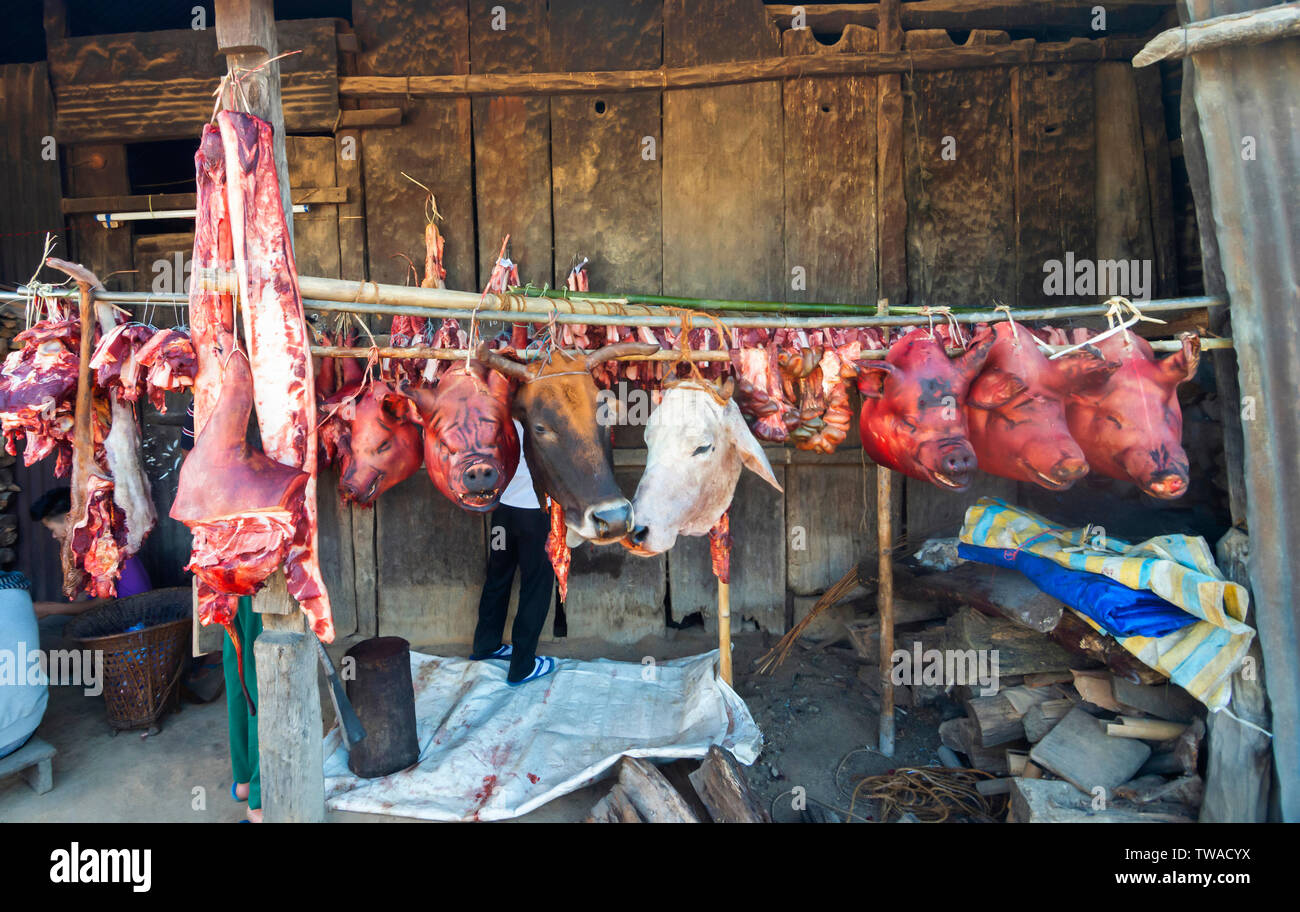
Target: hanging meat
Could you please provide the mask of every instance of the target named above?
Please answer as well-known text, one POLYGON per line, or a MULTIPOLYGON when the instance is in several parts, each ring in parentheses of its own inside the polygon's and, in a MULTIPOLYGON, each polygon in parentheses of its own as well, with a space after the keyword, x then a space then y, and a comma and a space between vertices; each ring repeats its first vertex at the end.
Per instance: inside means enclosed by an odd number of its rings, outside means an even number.
POLYGON ((472 512, 486 512, 495 508, 503 491, 517 471, 520 446, 510 413, 510 379, 480 363, 460 361, 441 379, 436 391, 416 390, 415 395, 425 422, 424 459, 429 476, 439 491, 463 509, 472 512))
POLYGON ((1064 397, 1070 384, 1059 366, 1049 361, 1031 332, 1013 321, 999 322, 993 329, 995 339, 984 368, 971 387, 965 409, 972 442, 981 469, 995 475, 1035 484, 1050 490, 1066 490, 1090 470, 1081 448, 1070 435, 1064 412, 1064 397))
POLYGON ((276 461, 307 473, 308 479, 295 510, 295 536, 284 565, 289 590, 307 616, 315 633, 324 643, 333 641, 334 631, 329 600, 318 563, 315 483, 317 452, 314 382, 310 353, 310 338, 303 313, 290 237, 284 214, 273 151, 271 124, 244 112, 224 111, 217 116, 225 154, 227 178, 227 200, 235 266, 241 291, 243 324, 248 343, 257 418, 265 453, 276 461))
POLYGON ((339 490, 344 500, 365 507, 372 506, 379 495, 408 478, 420 468, 423 452, 421 417, 412 398, 392 381, 377 379, 360 386, 347 387, 321 405, 326 417, 321 423, 320 438, 323 448, 340 473, 339 490))
POLYGON ((1132 482, 1151 496, 1173 500, 1186 492, 1189 481, 1189 462, 1181 444, 1182 418, 1176 387, 1196 373, 1201 343, 1195 333, 1180 334, 1181 350, 1157 361, 1149 342, 1127 330, 1097 342, 1083 350, 1063 356, 1058 362, 1069 378, 1066 415, 1071 434, 1078 443, 1095 473, 1132 482))
POLYGON ((57 453, 55 477, 64 477, 71 468, 73 451, 74 400, 77 390, 80 336, 80 323, 78 319, 57 314, 36 324, 15 336, 13 343, 17 348, 8 355, 0 372, 0 425, 5 436, 5 450, 11 455, 16 455, 18 442, 24 442, 24 465, 29 467, 52 453, 57 453))
MULTIPOLYGON (((776 340, 766 331, 761 329, 744 329, 735 332, 737 348, 731 349, 731 360, 737 374, 735 390, 737 403, 742 413, 750 421, 753 434, 761 440, 782 444, 799 422, 799 414, 779 363, 776 340)), ((788 364, 794 364, 791 353, 784 352, 788 364)))
POLYGON ((964 491, 973 479, 977 464, 963 408, 969 386, 982 367, 994 342, 991 332, 975 333, 963 354, 950 359, 941 336, 924 329, 914 329, 892 343, 886 359, 858 361, 858 385, 862 398, 859 430, 864 449, 873 462, 946 489, 964 491))
POLYGON ((140 366, 146 370, 145 385, 150 402, 159 412, 166 413, 165 393, 186 390, 193 386, 197 363, 192 341, 189 334, 179 329, 158 329, 147 342, 134 354, 140 366))

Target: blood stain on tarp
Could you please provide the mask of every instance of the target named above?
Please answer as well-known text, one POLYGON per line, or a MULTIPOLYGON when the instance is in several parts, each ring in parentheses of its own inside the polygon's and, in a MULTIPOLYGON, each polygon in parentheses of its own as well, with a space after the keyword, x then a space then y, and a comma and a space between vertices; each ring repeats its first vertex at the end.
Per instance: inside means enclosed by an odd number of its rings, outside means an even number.
POLYGON ((540 781, 540 777, 533 773, 528 773, 527 777, 532 784, 536 784, 540 781))
POLYGON ((482 778, 482 786, 479 791, 475 793, 475 800, 480 802, 479 806, 480 808, 489 801, 497 785, 497 775, 489 775, 482 778))

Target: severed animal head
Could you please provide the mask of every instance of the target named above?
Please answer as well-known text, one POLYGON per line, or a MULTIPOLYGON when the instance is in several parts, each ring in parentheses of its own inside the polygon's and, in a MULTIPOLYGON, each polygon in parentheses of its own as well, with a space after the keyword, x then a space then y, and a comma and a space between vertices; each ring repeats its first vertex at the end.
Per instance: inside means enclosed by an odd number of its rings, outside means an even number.
POLYGON ((1196 373, 1200 351, 1199 337, 1192 332, 1180 335, 1181 349, 1158 361, 1147 340, 1132 334, 1118 334, 1061 359, 1062 368, 1073 380, 1066 401, 1066 414, 1071 433, 1078 442, 1092 468, 1101 475, 1133 482, 1146 493, 1163 500, 1183 496, 1189 484, 1189 461, 1181 444, 1182 418, 1176 387, 1196 373), (1101 371, 1094 366, 1099 362, 1107 366, 1101 371))
POLYGON ((344 499, 362 506, 372 506, 378 496, 412 475, 420 466, 423 455, 420 415, 411 397, 386 380, 377 380, 361 389, 336 395, 330 422, 340 422, 330 434, 330 444, 337 452, 336 460, 340 474, 339 490, 344 499))
POLYGON ((638 485, 633 503, 636 524, 624 545, 635 554, 647 556, 667 551, 674 545, 679 534, 696 536, 707 534, 730 505, 743 466, 750 469, 778 490, 782 490, 762 449, 732 397, 732 379, 718 385, 691 379, 665 382, 663 400, 650 416, 645 433, 648 452, 646 469, 638 485))
POLYGON ((942 342, 921 328, 908 333, 890 347, 887 359, 857 361, 859 390, 862 400, 859 431, 865 451, 873 462, 949 490, 966 490, 978 467, 963 408, 970 384, 982 368, 992 346, 994 336, 986 330, 976 334, 963 354, 950 359, 942 342))
POLYGON ((628 354, 651 354, 660 350, 658 345, 625 342, 606 346, 586 356, 571 357, 557 350, 546 359, 525 365, 510 359, 481 343, 475 357, 505 376, 519 382, 511 411, 525 429, 524 449, 538 495, 548 495, 563 508, 566 526, 573 534, 598 544, 617 543, 633 529, 633 506, 618 488, 612 469, 612 449, 609 432, 598 419, 598 391, 589 371, 598 364, 628 354))
POLYGON ((463 363, 442 375, 436 391, 421 389, 413 391, 425 424, 424 453, 426 469, 437 489, 463 509, 473 512, 486 512, 495 508, 503 491, 515 474, 519 457, 519 443, 510 414, 510 380, 478 362, 466 367, 463 363))

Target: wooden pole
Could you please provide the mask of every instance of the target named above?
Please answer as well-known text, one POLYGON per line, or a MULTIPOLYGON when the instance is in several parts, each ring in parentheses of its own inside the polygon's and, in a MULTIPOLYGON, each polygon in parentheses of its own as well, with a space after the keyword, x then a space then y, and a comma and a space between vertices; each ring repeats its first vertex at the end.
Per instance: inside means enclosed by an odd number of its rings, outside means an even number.
MULTIPOLYGON (((877 490, 876 494, 878 567, 877 605, 879 624, 880 711, 878 741, 878 751, 886 757, 893 757, 895 749, 894 688, 892 676, 892 660, 894 648, 894 613, 892 559, 893 535, 892 512, 892 471, 879 464, 876 469, 877 490)), ((882 300, 879 305, 882 315, 888 311, 888 300, 882 300)))
MULTIPOLYGON (((302 614, 289 595, 282 570, 269 578, 263 590, 254 597, 254 609, 262 615, 263 631, 253 646, 258 672, 259 759, 265 822, 323 822, 325 818, 323 773, 322 720, 318 688, 316 644, 302 614)), ((226 55, 231 67, 257 68, 278 53, 271 0, 216 0, 216 27, 218 50, 226 55)), ((272 63, 252 73, 243 73, 245 94, 250 104, 250 112, 271 123, 282 203, 292 236, 292 219, 278 63, 272 63)))
POLYGON ((719 661, 719 677, 730 686, 733 682, 733 672, 731 648, 730 583, 718 580, 718 619, 720 656, 719 661))

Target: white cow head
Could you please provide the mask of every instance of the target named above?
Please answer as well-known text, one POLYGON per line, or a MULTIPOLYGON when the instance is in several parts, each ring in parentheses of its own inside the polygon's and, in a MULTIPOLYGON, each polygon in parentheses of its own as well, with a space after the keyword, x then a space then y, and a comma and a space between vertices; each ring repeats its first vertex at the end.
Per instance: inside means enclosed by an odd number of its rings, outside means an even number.
POLYGON ((637 487, 632 509, 637 522, 625 545, 635 553, 647 556, 670 550, 679 535, 706 535, 730 505, 743 465, 749 468, 778 490, 782 490, 760 446, 731 397, 732 384, 729 379, 724 386, 708 388, 698 380, 685 380, 666 382, 662 401, 647 423, 645 435, 648 452, 646 469, 637 487))

